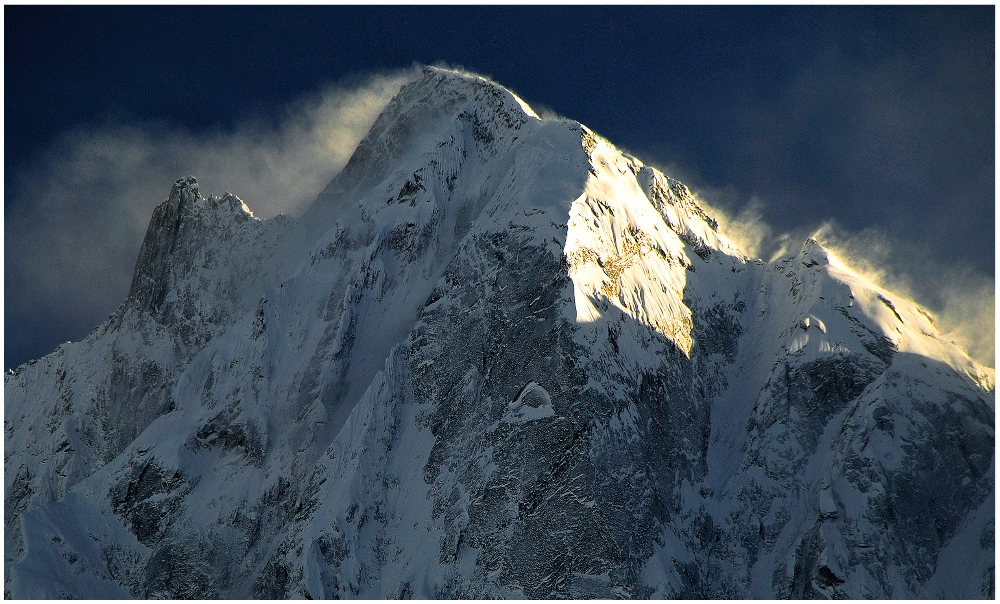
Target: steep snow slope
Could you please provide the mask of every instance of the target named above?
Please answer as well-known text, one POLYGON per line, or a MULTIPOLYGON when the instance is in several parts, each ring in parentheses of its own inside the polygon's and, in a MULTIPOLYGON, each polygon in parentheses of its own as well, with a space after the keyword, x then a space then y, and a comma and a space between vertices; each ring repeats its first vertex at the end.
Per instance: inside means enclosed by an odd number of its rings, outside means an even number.
POLYGON ((5 379, 6 594, 16 597, 649 597, 985 597, 993 595, 994 374, 942 340, 928 315, 914 305, 861 279, 813 240, 799 254, 767 263, 746 257, 729 242, 684 186, 622 153, 577 122, 540 120, 520 99, 486 80, 429 68, 390 102, 350 161, 301 220, 256 221, 235 197, 203 199, 193 179, 181 180, 152 219, 128 300, 114 317, 82 343, 72 344, 5 379))

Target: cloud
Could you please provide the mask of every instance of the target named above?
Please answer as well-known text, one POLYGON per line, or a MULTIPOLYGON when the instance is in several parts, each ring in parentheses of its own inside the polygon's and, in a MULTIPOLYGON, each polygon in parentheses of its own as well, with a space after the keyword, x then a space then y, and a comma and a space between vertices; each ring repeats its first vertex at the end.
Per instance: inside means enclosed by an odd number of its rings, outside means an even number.
POLYGON ((247 120, 228 131, 195 133, 163 123, 126 123, 115 121, 79 127, 63 134, 31 168, 17 176, 7 195, 5 219, 5 362, 8 367, 45 354, 66 338, 80 339, 118 307, 126 296, 138 250, 153 208, 165 199, 174 180, 190 174, 198 177, 203 195, 231 192, 240 196, 258 217, 301 213, 345 163, 374 120, 401 85, 419 75, 415 68, 371 76, 351 86, 331 86, 293 101, 275 124, 247 120))
MULTIPOLYGON (((637 157, 669 157, 683 165, 663 163, 664 172, 684 182, 708 206, 729 238, 749 254, 768 261, 777 255, 797 252, 803 241, 814 234, 849 265, 885 288, 912 299, 934 315, 940 331, 981 363, 995 366, 995 191, 993 27, 983 23, 981 11, 941 7, 918 12, 887 12, 885 35, 900 38, 871 47, 872 32, 859 28, 857 37, 818 38, 817 46, 802 48, 800 61, 760 86, 734 87, 732 100, 715 118, 718 123, 702 142, 716 153, 682 153, 670 145, 637 157), (711 157, 712 164, 697 164, 698 158, 711 157)), ((852 9, 837 14, 849 19, 852 9)))
MULTIPOLYGON (((947 12, 940 27, 954 35, 928 37, 927 50, 878 54, 871 60, 858 60, 858 50, 831 44, 807 59, 782 87, 734 105, 734 132, 728 132, 722 145, 733 168, 715 182, 733 182, 772 202, 764 217, 777 228, 788 229, 806 220, 820 220, 833 214, 847 227, 859 231, 873 224, 901 239, 926 242, 939 257, 964 255, 982 271, 993 272, 994 174, 992 59, 974 51, 968 24, 954 23, 947 12)), ((920 24, 919 31, 933 34, 935 27, 929 22, 920 24)))

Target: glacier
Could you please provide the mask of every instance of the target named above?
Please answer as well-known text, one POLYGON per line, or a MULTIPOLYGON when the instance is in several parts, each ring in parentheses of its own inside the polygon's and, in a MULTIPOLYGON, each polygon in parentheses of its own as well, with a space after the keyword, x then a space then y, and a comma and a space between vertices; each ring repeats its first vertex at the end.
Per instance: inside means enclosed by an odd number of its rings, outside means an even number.
POLYGON ((517 96, 484 78, 428 67, 394 96, 346 165, 302 217, 259 220, 236 195, 202 197, 194 177, 180 179, 152 216, 125 303, 88 337, 5 375, 5 598, 30 598, 968 598, 994 598, 994 374, 943 338, 925 309, 862 278, 816 241, 770 262, 748 257, 727 238, 687 188, 570 119, 541 119, 517 96))

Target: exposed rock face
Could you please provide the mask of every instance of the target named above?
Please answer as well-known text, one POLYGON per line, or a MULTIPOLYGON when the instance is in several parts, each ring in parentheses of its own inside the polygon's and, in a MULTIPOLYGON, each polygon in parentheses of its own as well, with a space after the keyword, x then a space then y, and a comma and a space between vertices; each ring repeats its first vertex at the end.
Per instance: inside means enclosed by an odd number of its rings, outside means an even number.
POLYGON ((769 263, 747 258, 729 242, 683 185, 621 153, 577 122, 541 120, 509 91, 484 80, 429 68, 390 103, 347 165, 302 219, 257 220, 236 197, 201 198, 194 179, 182 179, 153 214, 127 301, 87 339, 20 368, 5 380, 5 593, 11 597, 272 598, 295 597, 652 597, 993 597, 994 375, 940 338, 928 316, 916 306, 859 278, 813 240, 798 254, 769 263))

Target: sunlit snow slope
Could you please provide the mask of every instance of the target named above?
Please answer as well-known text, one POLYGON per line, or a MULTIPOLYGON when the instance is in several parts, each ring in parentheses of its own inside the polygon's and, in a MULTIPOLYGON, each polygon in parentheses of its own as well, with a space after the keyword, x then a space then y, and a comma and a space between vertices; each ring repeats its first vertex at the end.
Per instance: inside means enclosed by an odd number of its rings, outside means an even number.
POLYGON ((153 215, 128 298, 115 315, 82 342, 69 344, 5 377, 5 596, 17 598, 482 597, 986 598, 994 594, 994 374, 942 339, 926 311, 863 280, 812 239, 796 254, 769 262, 748 258, 730 243, 684 185, 622 153, 578 122, 540 119, 512 93, 484 79, 428 68, 390 102, 350 161, 302 218, 259 221, 236 196, 202 198, 194 178, 181 179, 153 215))

